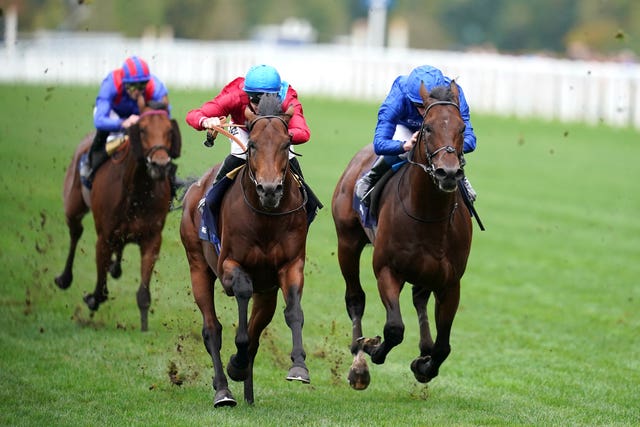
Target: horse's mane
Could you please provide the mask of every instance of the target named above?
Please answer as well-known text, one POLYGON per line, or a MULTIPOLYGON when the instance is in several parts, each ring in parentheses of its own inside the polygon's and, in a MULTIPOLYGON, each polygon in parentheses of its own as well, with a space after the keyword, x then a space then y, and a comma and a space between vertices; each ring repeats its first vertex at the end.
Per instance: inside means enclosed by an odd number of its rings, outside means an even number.
POLYGON ((274 93, 265 93, 261 98, 258 105, 258 109, 259 115, 263 116, 274 115, 282 115, 282 105, 281 100, 278 94, 274 93))
POLYGON ((435 99, 439 101, 451 101, 451 102, 455 101, 455 97, 451 90, 450 85, 440 86, 434 87, 430 93, 429 92, 429 97, 435 99))

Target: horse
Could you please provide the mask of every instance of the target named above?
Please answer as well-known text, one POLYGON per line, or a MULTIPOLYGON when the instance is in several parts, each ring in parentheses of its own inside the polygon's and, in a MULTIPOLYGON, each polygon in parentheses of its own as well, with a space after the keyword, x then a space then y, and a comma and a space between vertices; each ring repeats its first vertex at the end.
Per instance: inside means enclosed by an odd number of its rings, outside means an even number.
POLYGON ((347 313, 352 323, 351 352, 354 356, 348 377, 351 388, 358 390, 366 389, 371 381, 365 355, 369 355, 373 364, 383 364, 389 352, 403 341, 405 328, 400 311, 399 297, 406 281, 412 285, 412 301, 418 317, 419 333, 419 356, 411 362, 410 368, 418 382, 426 383, 438 375, 439 368, 450 353, 450 333, 459 302, 461 281, 470 251, 472 232, 471 216, 457 188, 464 176, 463 139, 464 123, 459 112, 459 92, 454 81, 448 86, 434 88, 431 93, 422 84, 420 92, 425 108, 422 126, 416 143, 408 155, 407 162, 391 176, 381 192, 378 204, 377 229, 365 228, 357 211, 358 203, 354 203, 354 187, 357 179, 377 159, 371 144, 359 151, 350 162, 337 183, 332 200, 332 212, 338 240, 338 262, 346 285, 345 300, 347 313), (380 298, 386 310, 386 320, 382 337, 364 338, 361 323, 365 308, 365 294, 360 281, 359 260, 364 247, 373 242, 372 262, 380 298), (427 313, 427 304, 431 293, 435 298, 436 340, 432 340, 427 313))
POLYGON ((170 118, 166 105, 159 103, 146 104, 141 96, 138 101, 140 113, 139 121, 127 130, 127 139, 95 173, 91 190, 82 184, 79 173, 79 160, 90 148, 95 133, 88 134, 77 147, 64 179, 63 194, 64 210, 70 237, 70 245, 63 272, 54 279, 60 289, 68 289, 74 279, 72 270, 77 244, 83 232, 82 218, 91 210, 97 235, 96 250, 97 282, 93 293, 84 295, 84 301, 91 311, 95 312, 108 298, 107 271, 115 280, 122 275, 121 263, 123 250, 126 244, 134 243, 139 246, 141 257, 141 280, 136 297, 141 319, 141 331, 148 331, 148 312, 151 304, 150 280, 161 246, 163 228, 170 204, 170 190, 169 173, 176 167, 172 160, 180 155, 181 137, 177 122, 170 118))
POLYGON ((278 290, 281 290, 285 304, 284 317, 292 335, 291 367, 286 377, 289 381, 310 382, 302 340, 303 316, 301 301, 304 282, 305 251, 308 226, 305 208, 307 197, 289 166, 290 137, 288 133, 288 123, 293 113, 292 106, 283 115, 279 98, 265 93, 258 106, 259 115, 247 108, 245 112, 249 134, 249 141, 246 148, 246 160, 218 205, 219 213, 216 226, 220 236, 219 254, 212 242, 199 238, 202 216, 211 206, 205 204, 201 212, 199 206, 213 183, 219 164, 208 170, 199 181, 191 185, 184 196, 180 232, 189 265, 193 295, 203 317, 202 335, 205 347, 213 361, 214 407, 235 406, 237 402, 230 391, 221 361, 222 325, 216 315, 214 299, 214 283, 218 277, 226 295, 235 297, 238 307, 238 315, 235 339, 236 351, 227 364, 227 374, 233 381, 244 381, 244 399, 249 404, 254 404, 253 381, 253 366, 262 332, 271 321, 277 304, 278 290), (248 304, 253 297, 251 313, 248 321, 248 304))

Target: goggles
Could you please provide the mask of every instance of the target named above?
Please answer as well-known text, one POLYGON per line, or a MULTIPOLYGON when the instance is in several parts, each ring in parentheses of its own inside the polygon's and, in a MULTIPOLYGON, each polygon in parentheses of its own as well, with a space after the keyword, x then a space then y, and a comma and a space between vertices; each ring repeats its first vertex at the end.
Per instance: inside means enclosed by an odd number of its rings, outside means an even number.
POLYGON ((260 101, 261 97, 265 94, 261 92, 247 92, 247 94, 251 103, 257 105, 260 101))
POLYGON ((135 83, 130 83, 126 84, 126 90, 130 92, 137 90, 140 91, 144 91, 148 82, 137 82, 135 83))

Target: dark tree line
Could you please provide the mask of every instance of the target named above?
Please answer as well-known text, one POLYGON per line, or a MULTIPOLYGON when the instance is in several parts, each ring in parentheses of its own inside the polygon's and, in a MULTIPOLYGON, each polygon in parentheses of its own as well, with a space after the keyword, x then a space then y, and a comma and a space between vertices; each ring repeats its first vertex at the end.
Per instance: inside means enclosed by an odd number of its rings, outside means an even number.
MULTIPOLYGON (((602 54, 613 54, 621 51, 640 52, 640 2, 630 0, 389 0, 388 23, 405 23, 409 32, 409 45, 413 48, 465 50, 478 47, 494 49, 503 53, 547 52, 563 56, 575 45, 602 54)), ((366 22, 369 0, 273 0, 267 1, 239 0, 119 0, 104 1, 91 0, 4 0, 1 7, 3 11, 12 4, 17 5, 19 13, 19 31, 26 33, 39 29, 119 32, 128 37, 138 37, 151 31, 180 38, 211 40, 240 40, 250 38, 259 25, 279 25, 288 17, 306 18, 315 29, 318 43, 332 43, 337 37, 350 35, 355 22, 366 22)))

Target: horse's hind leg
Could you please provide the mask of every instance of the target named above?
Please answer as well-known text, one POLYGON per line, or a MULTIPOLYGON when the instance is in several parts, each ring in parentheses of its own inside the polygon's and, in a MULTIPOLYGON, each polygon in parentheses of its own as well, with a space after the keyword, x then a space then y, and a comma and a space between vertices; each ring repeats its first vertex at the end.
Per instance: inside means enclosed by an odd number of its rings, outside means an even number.
MULTIPOLYGON (((151 302, 150 287, 151 276, 160 250, 161 242, 161 234, 158 234, 147 241, 141 242, 140 246, 141 262, 141 281, 136 295, 137 303, 140 312, 141 326, 141 331, 148 331, 148 314, 151 302)), ((116 251, 121 254, 122 248, 116 251)))
POLYGON ((458 307, 460 295, 460 282, 449 288, 435 294, 435 315, 437 335, 430 356, 419 357, 412 362, 411 367, 417 380, 421 382, 427 382, 438 375, 440 366, 448 356, 450 352, 450 333, 454 318, 458 307))
POLYGON ((113 258, 109 267, 109 272, 112 278, 117 279, 121 277, 122 271, 121 264, 122 260, 123 246, 114 252, 115 258, 113 258))
POLYGON ((71 284, 73 280, 73 265, 78 242, 83 233, 83 227, 81 221, 83 216, 71 218, 67 217, 67 222, 70 238, 70 244, 63 272, 58 276, 54 280, 57 286, 62 289, 67 289, 71 284))

